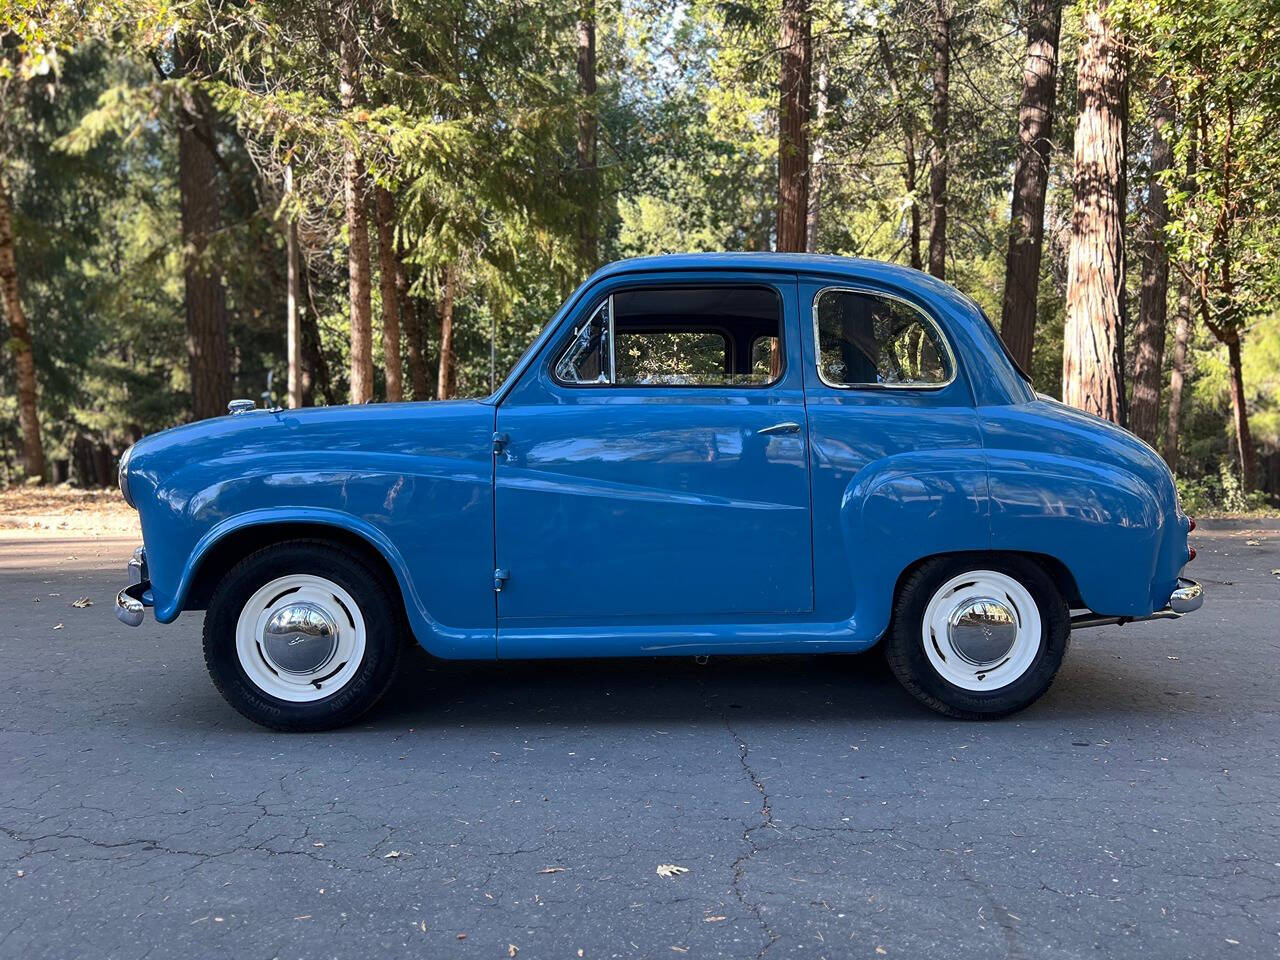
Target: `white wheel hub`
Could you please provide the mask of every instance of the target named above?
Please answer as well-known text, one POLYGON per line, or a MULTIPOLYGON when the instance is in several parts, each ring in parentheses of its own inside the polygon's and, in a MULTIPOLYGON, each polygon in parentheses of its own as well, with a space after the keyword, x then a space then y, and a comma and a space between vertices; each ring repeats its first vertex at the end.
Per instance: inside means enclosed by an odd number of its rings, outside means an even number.
POLYGON ((1020 582, 1005 574, 988 570, 973 570, 950 579, 936 591, 926 607, 922 625, 922 643, 931 666, 947 682, 968 691, 993 691, 1014 682, 1031 667, 1040 649, 1042 626, 1038 607, 1029 591, 1020 582))
POLYGON ((267 695, 293 702, 309 702, 328 697, 349 683, 362 662, 366 644, 365 621, 357 604, 347 591, 329 579, 309 574, 293 574, 270 581, 252 595, 241 610, 236 627, 236 652, 241 666, 251 682, 267 695))

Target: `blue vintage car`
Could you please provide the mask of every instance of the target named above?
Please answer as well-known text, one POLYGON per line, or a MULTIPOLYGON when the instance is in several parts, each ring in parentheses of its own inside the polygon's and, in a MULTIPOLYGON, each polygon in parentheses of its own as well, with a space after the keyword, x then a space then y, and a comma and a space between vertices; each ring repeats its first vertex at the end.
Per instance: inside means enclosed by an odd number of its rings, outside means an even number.
POLYGON ((603 267, 572 295, 493 395, 479 400, 286 410, 247 409, 145 438, 124 455, 119 472, 123 497, 139 510, 144 539, 116 605, 120 619, 136 626, 149 606, 162 624, 189 610, 205 610, 203 649, 214 683, 236 710, 261 724, 290 731, 348 724, 371 707, 389 685, 404 639, 410 635, 436 657, 483 659, 858 652, 881 642, 894 674, 917 699, 947 716, 988 719, 1024 708, 1047 690, 1062 660, 1071 628, 1183 615, 1201 606, 1201 587, 1179 575, 1194 554, 1169 470, 1152 450, 1121 428, 1034 393, 979 307, 952 288, 917 271, 876 262, 804 255, 724 254, 637 259, 603 267))

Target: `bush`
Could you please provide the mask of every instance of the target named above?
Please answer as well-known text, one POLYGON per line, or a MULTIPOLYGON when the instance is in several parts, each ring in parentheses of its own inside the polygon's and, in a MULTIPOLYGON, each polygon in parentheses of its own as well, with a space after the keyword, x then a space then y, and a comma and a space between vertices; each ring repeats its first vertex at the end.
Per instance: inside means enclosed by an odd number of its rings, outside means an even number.
POLYGON ((1217 476, 1207 476, 1195 479, 1184 477, 1176 478, 1177 492, 1183 511, 1191 515, 1208 514, 1238 514, 1255 512, 1267 509, 1267 495, 1261 491, 1245 491, 1233 462, 1224 460, 1219 463, 1217 476))

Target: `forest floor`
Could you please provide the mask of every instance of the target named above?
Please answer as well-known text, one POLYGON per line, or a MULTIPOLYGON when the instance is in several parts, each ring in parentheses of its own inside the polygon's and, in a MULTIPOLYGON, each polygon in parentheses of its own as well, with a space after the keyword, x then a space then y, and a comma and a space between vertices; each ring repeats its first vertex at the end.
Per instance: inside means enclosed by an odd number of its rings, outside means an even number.
POLYGON ((112 601, 137 537, 68 536, 55 518, 53 530, 9 531, 0 546, 0 742, 0 957, 429 956, 492 958, 785 958, 1194 957, 1275 958, 1280 935, 1280 808, 1275 769, 1280 733, 1280 522, 1207 523, 1193 535, 1199 554, 1188 571, 1207 585, 1206 606, 1189 618, 1079 631, 1053 689, 1031 709, 1000 722, 966 725, 928 714, 895 685, 880 657, 725 658, 531 663, 443 663, 411 649, 386 700, 357 726, 321 735, 282 735, 251 726, 221 700, 203 670, 200 613, 130 629, 115 621, 112 601))
POLYGON ((37 532, 44 531, 67 535, 102 537, 134 535, 141 538, 137 513, 125 503, 117 489, 84 490, 66 486, 19 486, 0 487, 0 538, 13 531, 37 532))

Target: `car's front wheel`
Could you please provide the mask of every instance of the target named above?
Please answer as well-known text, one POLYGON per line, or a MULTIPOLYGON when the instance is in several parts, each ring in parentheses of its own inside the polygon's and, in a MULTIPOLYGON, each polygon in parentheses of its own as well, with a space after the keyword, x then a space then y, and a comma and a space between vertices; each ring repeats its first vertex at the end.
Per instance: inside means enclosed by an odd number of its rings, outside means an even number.
POLYGON ((988 719, 1007 715, 1028 706, 1048 690, 1065 655, 1070 630, 1069 611, 1059 589, 1039 565, 1020 557, 983 558, 949 557, 927 561, 909 575, 899 588, 885 653, 894 675, 917 699, 938 712, 965 719, 988 719))
POLYGON ((302 731, 328 729, 350 723, 371 708, 390 685, 401 643, 396 604, 382 575, 358 556, 331 543, 296 541, 265 548, 240 561, 223 579, 210 599, 204 625, 205 659, 215 686, 236 710, 257 723, 279 730, 302 731))

